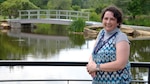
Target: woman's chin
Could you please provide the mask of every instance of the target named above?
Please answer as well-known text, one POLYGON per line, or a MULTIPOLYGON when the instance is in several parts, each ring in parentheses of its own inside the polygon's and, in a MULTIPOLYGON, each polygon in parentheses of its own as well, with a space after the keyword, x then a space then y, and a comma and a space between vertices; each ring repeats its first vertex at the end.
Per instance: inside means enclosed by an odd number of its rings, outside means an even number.
POLYGON ((108 32, 114 30, 112 28, 108 28, 109 27, 105 28, 106 32, 107 30, 108 32))

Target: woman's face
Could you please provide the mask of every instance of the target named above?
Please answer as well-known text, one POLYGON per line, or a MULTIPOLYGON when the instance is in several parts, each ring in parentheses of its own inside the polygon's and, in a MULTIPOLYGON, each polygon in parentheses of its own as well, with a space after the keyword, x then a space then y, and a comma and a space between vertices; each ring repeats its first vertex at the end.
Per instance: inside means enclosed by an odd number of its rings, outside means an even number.
POLYGON ((102 20, 103 26, 105 29, 105 30, 109 32, 115 29, 119 24, 117 23, 117 19, 115 18, 113 13, 110 11, 106 11, 102 20))

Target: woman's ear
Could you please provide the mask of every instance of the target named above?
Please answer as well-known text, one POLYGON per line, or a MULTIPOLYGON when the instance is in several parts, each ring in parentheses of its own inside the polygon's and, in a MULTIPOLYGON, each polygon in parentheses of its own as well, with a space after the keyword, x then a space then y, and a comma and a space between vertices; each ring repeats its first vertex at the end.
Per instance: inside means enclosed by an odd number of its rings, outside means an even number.
POLYGON ((117 23, 117 27, 120 28, 120 23, 117 23))

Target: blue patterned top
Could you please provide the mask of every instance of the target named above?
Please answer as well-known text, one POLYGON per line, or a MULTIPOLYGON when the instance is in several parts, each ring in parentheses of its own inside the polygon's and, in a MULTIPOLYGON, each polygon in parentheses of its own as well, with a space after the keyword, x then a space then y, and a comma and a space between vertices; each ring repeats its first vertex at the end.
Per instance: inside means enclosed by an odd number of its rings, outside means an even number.
MULTIPOLYGON (((108 38, 109 39, 108 41, 104 43, 103 38, 105 37, 103 37, 105 33, 103 28, 103 30, 102 30, 97 38, 99 38, 101 43, 99 45, 97 42, 97 46, 98 45, 100 49, 99 48, 97 52, 94 52, 96 50, 95 48, 92 54, 93 58, 93 60, 97 63, 95 64, 100 64, 110 62, 116 60, 116 47, 115 49, 116 39, 118 38, 116 38, 119 33, 123 33, 117 28, 117 34, 115 31, 113 35, 108 38)), ((93 78, 92 84, 129 84, 131 81, 130 63, 128 62, 125 67, 124 69, 112 72, 100 71, 96 72, 96 77, 93 78)))

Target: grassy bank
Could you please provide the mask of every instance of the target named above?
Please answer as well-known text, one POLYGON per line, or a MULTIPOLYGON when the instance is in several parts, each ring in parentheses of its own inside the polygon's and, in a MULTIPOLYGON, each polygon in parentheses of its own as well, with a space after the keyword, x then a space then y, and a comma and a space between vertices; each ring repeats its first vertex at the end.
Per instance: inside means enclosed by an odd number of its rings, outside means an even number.
POLYGON ((122 24, 131 25, 144 26, 149 26, 150 28, 150 21, 149 23, 150 19, 150 16, 138 16, 140 17, 136 17, 135 19, 130 18, 124 19, 124 23, 122 24))
POLYGON ((4 17, 0 15, 0 20, 3 20, 4 18, 4 17))
MULTIPOLYGON (((149 23, 150 19, 150 15, 138 15, 140 16, 135 16, 137 17, 133 19, 133 18, 130 17, 132 16, 126 16, 122 19, 125 19, 123 20, 123 24, 127 25, 131 25, 142 26, 146 26, 150 27, 150 21, 149 23)), ((101 21, 100 18, 101 20, 100 16, 102 15, 99 15, 94 12, 90 13, 90 21, 100 21, 101 23, 101 21)))

